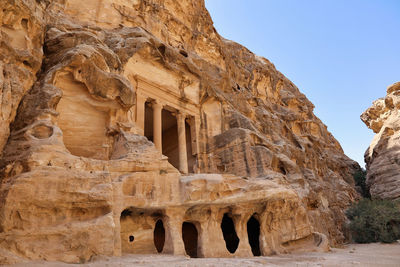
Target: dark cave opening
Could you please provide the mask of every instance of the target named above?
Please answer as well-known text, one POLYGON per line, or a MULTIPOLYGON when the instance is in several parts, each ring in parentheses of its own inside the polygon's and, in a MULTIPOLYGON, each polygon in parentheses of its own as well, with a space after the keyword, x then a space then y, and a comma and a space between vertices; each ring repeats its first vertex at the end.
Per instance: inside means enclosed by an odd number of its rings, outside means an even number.
POLYGON ((225 213, 222 220, 221 224, 221 228, 226 245, 227 250, 232 254, 237 250, 239 243, 240 239, 238 238, 233 220, 229 217, 227 213, 225 213))
POLYGON ((198 232, 195 225, 192 223, 188 222, 184 222, 182 225, 182 236, 184 243, 186 253, 192 258, 197 258, 198 256, 197 249, 198 251, 198 232))
POLYGON ((154 244, 158 253, 161 253, 163 250, 165 242, 165 229, 163 223, 164 222, 160 219, 158 220, 157 221, 154 230, 153 236, 154 242, 154 244))
POLYGON ((261 256, 260 246, 259 242, 260 232, 260 225, 258 220, 253 216, 248 220, 247 225, 248 239, 254 256, 261 256))

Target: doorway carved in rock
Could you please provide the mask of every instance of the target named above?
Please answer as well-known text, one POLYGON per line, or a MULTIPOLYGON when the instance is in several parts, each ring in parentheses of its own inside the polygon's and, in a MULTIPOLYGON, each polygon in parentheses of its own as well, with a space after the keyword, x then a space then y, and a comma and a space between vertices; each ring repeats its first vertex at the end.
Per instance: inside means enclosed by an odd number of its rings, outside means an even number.
POLYGON ((154 244, 158 253, 161 253, 163 250, 165 242, 165 229, 163 223, 164 222, 160 219, 156 222, 153 234, 154 238, 154 244))
POLYGON ((193 223, 189 222, 184 222, 182 225, 182 236, 185 248, 186 254, 188 255, 192 258, 197 258, 198 256, 198 232, 196 227, 193 223))
POLYGON ((236 232, 234 223, 232 219, 228 214, 229 213, 225 213, 223 216, 221 224, 221 228, 226 245, 227 250, 232 254, 237 250, 240 240, 236 232))
POLYGON ((254 256, 261 256, 260 243, 259 241, 260 237, 260 224, 258 220, 256 219, 254 215, 248 220, 247 225, 248 239, 254 256))

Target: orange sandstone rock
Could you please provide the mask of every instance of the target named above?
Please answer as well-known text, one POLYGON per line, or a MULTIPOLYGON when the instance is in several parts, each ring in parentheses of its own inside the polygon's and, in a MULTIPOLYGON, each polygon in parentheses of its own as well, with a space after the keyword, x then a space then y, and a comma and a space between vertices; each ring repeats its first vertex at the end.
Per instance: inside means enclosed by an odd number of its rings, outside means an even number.
POLYGON ((345 156, 339 144, 327 130, 326 126, 313 114, 313 106, 304 95, 267 60, 255 55, 240 45, 219 36, 202 1, 122 0, 80 1, 74 0, 16 1, 2 5, 2 62, 2 99, 12 100, 12 110, 2 102, 2 119, 0 140, 4 145, 0 165, 0 262, 5 263, 42 259, 75 263, 89 261, 93 255, 120 255, 124 253, 159 253, 184 254, 195 257, 257 256, 303 250, 324 250, 345 240, 345 208, 358 196, 353 187, 352 173, 359 168, 358 164, 345 156), (13 99, 7 90, 14 79, 25 81, 24 86, 13 99), (32 53, 28 69, 19 53, 32 53), (34 40, 20 50, 23 40, 34 40), (4 36, 16 40, 6 42, 4 36))
POLYGON ((400 81, 388 87, 386 96, 373 102, 372 106, 365 111, 361 116, 361 120, 371 129, 376 133, 369 147, 365 153, 365 161, 367 164, 367 184, 370 189, 371 196, 375 198, 388 199, 396 199, 400 198, 400 172, 399 164, 400 160, 399 139, 399 133, 400 119, 399 115, 400 103, 400 81))

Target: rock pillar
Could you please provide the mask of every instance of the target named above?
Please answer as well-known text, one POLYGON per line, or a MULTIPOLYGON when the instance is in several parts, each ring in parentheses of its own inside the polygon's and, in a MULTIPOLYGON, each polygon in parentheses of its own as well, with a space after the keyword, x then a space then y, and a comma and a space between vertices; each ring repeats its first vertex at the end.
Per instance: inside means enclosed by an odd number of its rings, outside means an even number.
POLYGON ((182 255, 186 255, 185 250, 184 243, 182 237, 182 229, 183 217, 182 210, 178 208, 171 208, 166 211, 166 233, 165 246, 163 252, 167 254, 182 255))
POLYGON ((138 93, 136 97, 136 123, 138 127, 142 130, 141 134, 144 135, 144 131, 145 115, 145 107, 146 97, 138 93))
POLYGON ((154 102, 152 105, 153 111, 153 140, 155 145, 158 150, 162 153, 162 111, 163 105, 158 102, 154 102))
POLYGON ((177 120, 178 136, 179 156, 179 169, 182 173, 187 174, 188 172, 187 150, 186 144, 186 140, 185 119, 185 114, 184 114, 180 112, 177 115, 177 120))

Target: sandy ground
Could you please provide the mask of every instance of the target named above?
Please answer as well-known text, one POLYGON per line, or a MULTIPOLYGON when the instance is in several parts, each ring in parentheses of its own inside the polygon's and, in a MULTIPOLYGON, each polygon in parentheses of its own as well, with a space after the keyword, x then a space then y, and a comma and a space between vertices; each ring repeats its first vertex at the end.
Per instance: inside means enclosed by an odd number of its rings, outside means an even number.
POLYGON ((315 252, 311 253, 291 254, 278 255, 269 257, 237 258, 206 258, 192 259, 182 256, 160 255, 125 255, 121 257, 100 257, 87 264, 69 264, 50 262, 33 262, 26 264, 19 264, 13 266, 52 266, 57 267, 86 266, 90 267, 117 266, 148 266, 159 267, 168 266, 191 267, 203 267, 224 266, 228 267, 263 266, 338 266, 342 267, 347 266, 400 266, 400 243, 388 244, 381 244, 376 243, 372 244, 351 244, 342 249, 334 248, 331 252, 323 253, 315 252))

